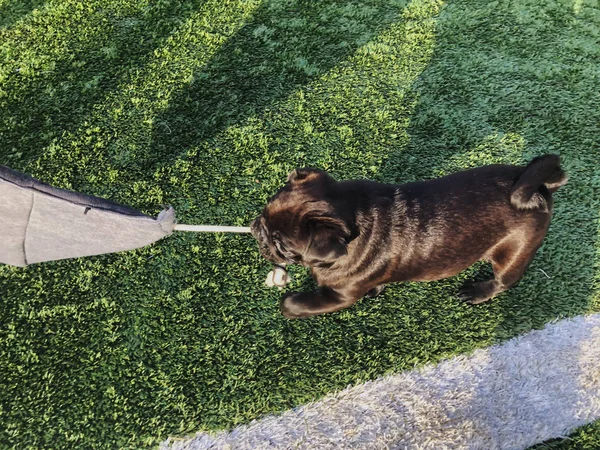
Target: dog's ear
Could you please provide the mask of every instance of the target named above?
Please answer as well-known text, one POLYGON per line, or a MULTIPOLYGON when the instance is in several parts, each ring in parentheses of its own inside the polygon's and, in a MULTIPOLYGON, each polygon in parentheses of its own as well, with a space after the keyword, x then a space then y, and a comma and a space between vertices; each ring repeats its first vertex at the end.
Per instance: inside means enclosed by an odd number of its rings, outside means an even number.
POLYGON ((298 168, 300 169, 295 169, 289 174, 287 178, 287 182, 293 183, 298 182, 304 182, 317 177, 324 173, 318 169, 308 168, 298 168))
POLYGON ((335 217, 326 216, 312 219, 308 222, 309 232, 310 233, 307 247, 303 253, 302 258, 308 265, 331 264, 341 257, 347 254, 347 248, 350 238, 350 230, 344 221, 335 217))

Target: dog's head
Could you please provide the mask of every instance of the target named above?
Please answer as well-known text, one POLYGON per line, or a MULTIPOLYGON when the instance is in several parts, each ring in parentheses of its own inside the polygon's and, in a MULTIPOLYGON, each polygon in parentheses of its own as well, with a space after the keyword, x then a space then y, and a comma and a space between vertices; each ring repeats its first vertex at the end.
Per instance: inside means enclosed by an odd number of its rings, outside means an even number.
POLYGON ((334 204, 335 186, 337 182, 325 172, 317 169, 296 169, 290 173, 286 183, 266 205, 261 215, 251 223, 252 234, 257 239, 262 256, 276 264, 301 264, 309 267, 331 265, 339 258, 347 254, 347 247, 352 235, 351 226, 334 204))

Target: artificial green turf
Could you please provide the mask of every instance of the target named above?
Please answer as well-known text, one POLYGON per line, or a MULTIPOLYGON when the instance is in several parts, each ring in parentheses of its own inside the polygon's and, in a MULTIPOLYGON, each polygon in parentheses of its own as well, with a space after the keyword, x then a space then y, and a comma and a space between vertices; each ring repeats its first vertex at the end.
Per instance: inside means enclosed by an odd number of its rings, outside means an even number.
MULTIPOLYGON (((597 1, 398 1, 306 1, 283 0, 211 1, 89 0, 36 1, 0 0, 0 162, 58 186, 106 197, 155 215, 165 202, 175 207, 182 223, 247 225, 295 166, 312 165, 326 169, 339 178, 364 177, 391 182, 430 178, 462 168, 497 162, 520 163, 545 152, 559 152, 571 180, 556 196, 556 212, 547 240, 519 286, 478 308, 461 304, 454 296, 461 283, 479 268, 443 282, 397 284, 375 299, 366 299, 347 311, 301 321, 285 321, 278 312, 279 293, 262 285, 269 268, 249 236, 176 234, 155 245, 132 252, 36 265, 23 269, 0 266, 0 442, 8 447, 104 448, 152 446, 169 435, 228 427, 303 403, 354 383, 506 339, 555 319, 600 310, 599 222, 600 208, 600 69, 600 12, 597 1)), ((306 271, 295 267, 293 289, 311 287, 306 271)), ((598 442, 599 428, 592 426, 578 433, 588 442, 598 442)))

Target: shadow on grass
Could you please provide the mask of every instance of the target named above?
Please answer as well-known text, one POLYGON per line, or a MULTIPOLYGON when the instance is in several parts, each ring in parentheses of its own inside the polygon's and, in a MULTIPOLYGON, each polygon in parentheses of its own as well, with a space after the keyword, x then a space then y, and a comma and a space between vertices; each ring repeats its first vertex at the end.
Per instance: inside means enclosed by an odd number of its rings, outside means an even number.
POLYGON ((34 10, 46 4, 46 0, 25 0, 23 1, 10 1, 1 6, 0 7, 0 28, 8 28, 14 23, 31 13, 34 10))
MULTIPOLYGON (((104 7, 88 3, 82 10, 73 5, 64 5, 60 12, 50 9, 36 19, 30 32, 12 29, 2 31, 5 41, 16 48, 23 46, 13 60, 4 61, 7 69, 3 88, 11 94, 0 100, 0 145, 4 162, 19 169, 36 158, 54 140, 72 131, 89 119, 97 103, 101 101, 125 79, 145 64, 156 48, 160 47, 204 1, 190 1, 181 3, 160 2, 154 5, 136 6, 104 7), (43 34, 46 29, 57 30, 49 37, 65 49, 59 55, 53 46, 40 50, 33 46, 27 47, 22 45, 23 36, 43 34)), ((39 3, 31 1, 32 8, 39 3)))
POLYGON ((219 50, 208 65, 195 74, 191 86, 172 98, 168 109, 162 112, 155 120, 157 124, 147 158, 152 166, 169 164, 188 149, 208 140, 230 125, 240 123, 250 117, 260 114, 265 108, 286 97, 302 86, 316 79, 355 52, 357 48, 369 41, 397 18, 399 6, 377 1, 351 3, 343 1, 289 2, 274 0, 264 2, 245 26, 219 50))

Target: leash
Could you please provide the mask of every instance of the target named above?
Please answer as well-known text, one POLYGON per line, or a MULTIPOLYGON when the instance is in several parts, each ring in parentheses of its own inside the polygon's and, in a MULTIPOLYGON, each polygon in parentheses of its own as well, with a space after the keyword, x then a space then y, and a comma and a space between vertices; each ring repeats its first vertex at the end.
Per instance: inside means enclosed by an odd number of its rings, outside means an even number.
POLYGON ((250 227, 228 226, 218 226, 196 225, 174 224, 174 231, 203 232, 219 232, 242 233, 251 233, 250 227))

